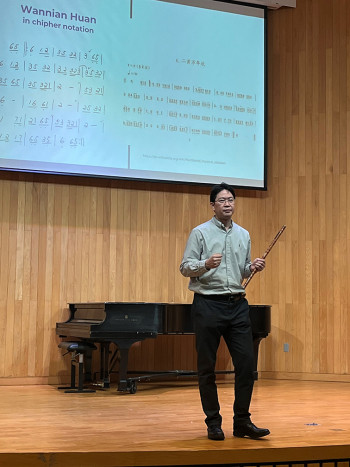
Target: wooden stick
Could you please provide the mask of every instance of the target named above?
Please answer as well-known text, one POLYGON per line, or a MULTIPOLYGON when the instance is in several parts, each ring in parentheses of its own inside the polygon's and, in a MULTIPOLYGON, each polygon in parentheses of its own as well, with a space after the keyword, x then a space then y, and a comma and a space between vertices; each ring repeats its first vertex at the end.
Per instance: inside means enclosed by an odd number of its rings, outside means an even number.
MULTIPOLYGON (((286 225, 283 225, 283 226, 277 234, 265 252, 262 257, 262 259, 265 259, 275 244, 286 228, 286 225)), ((257 271, 256 268, 247 279, 243 285, 244 290, 245 289, 257 271)))

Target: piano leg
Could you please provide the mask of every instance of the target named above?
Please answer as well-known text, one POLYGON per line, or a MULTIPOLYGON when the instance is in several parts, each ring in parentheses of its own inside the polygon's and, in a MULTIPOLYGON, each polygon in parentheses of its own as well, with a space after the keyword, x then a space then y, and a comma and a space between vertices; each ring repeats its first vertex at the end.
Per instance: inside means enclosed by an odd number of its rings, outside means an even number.
POLYGON ((119 347, 120 354, 119 373, 118 391, 129 391, 130 388, 128 387, 127 374, 128 358, 129 348, 121 348, 119 347))
POLYGON ((120 339, 117 341, 113 341, 118 347, 120 354, 119 370, 119 374, 118 391, 134 393, 136 392, 136 382, 127 378, 128 358, 130 346, 138 341, 129 339, 120 339))

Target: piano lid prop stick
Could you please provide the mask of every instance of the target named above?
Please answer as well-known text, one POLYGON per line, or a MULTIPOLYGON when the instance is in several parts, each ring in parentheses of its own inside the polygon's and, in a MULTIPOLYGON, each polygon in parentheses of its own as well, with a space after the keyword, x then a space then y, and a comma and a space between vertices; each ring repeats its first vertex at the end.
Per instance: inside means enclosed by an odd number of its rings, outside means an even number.
MULTIPOLYGON (((264 253, 262 257, 262 259, 265 259, 275 244, 286 228, 286 225, 283 225, 283 226, 277 234, 267 249, 264 253)), ((256 270, 255 269, 247 279, 243 285, 244 290, 245 289, 255 274, 256 272, 256 270)))

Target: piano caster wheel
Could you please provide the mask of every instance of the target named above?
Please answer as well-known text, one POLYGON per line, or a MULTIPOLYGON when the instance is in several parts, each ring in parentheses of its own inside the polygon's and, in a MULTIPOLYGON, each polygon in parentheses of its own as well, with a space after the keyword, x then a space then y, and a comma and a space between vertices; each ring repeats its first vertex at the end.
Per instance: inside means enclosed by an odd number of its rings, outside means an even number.
POLYGON ((137 385, 135 381, 131 381, 129 384, 129 393, 131 394, 135 394, 137 391, 137 385))

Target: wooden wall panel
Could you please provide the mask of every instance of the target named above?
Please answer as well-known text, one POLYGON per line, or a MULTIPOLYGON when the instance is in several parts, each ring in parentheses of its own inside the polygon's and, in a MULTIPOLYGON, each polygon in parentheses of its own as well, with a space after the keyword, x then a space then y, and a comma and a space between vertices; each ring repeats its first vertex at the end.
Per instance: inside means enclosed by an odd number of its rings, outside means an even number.
MULTIPOLYGON (((349 278, 346 265, 349 260, 348 243, 348 194, 349 176, 347 172, 348 151, 349 67, 349 47, 350 11, 348 2, 341 0, 298 0, 296 9, 281 9, 269 15, 269 54, 269 92, 273 93, 269 111, 269 138, 276 143, 269 146, 269 158, 273 172, 272 203, 278 202, 274 190, 274 182, 285 189, 285 209, 279 208, 279 219, 284 212, 288 228, 285 237, 285 270, 278 283, 284 290, 279 296, 277 304, 273 299, 273 310, 278 310, 278 317, 273 311, 273 332, 263 345, 263 376, 278 377, 349 380, 348 300, 349 278), (281 357, 284 343, 290 343, 290 352, 281 357)), ((283 264, 279 257, 279 268, 283 264)))
MULTIPOLYGON (((272 333, 261 345, 259 367, 263 377, 350 381, 350 320, 347 315, 350 299, 350 276, 348 266, 350 259, 350 176, 348 172, 350 153, 350 7, 348 0, 297 0, 297 8, 284 8, 268 12, 268 191, 238 190, 235 220, 251 232, 253 257, 262 254, 283 224, 288 227, 268 257, 266 270, 254 278, 246 292, 251 303, 272 305, 272 333), (289 352, 284 352, 284 344, 289 344, 289 352)), ((83 301, 140 301, 191 302, 192 295, 187 288, 188 280, 181 276, 178 269, 189 231, 212 216, 207 188, 181 185, 71 178, 58 176, 2 173, 0 179, 0 350, 0 377, 5 383, 57 381, 57 375, 69 375, 69 362, 61 357, 54 325, 68 316, 67 303, 83 301)), ((196 359, 193 336, 160 338, 134 345, 130 357, 131 369, 194 369, 196 359)), ((228 351, 221 345, 218 360, 219 369, 231 369, 228 351)))

